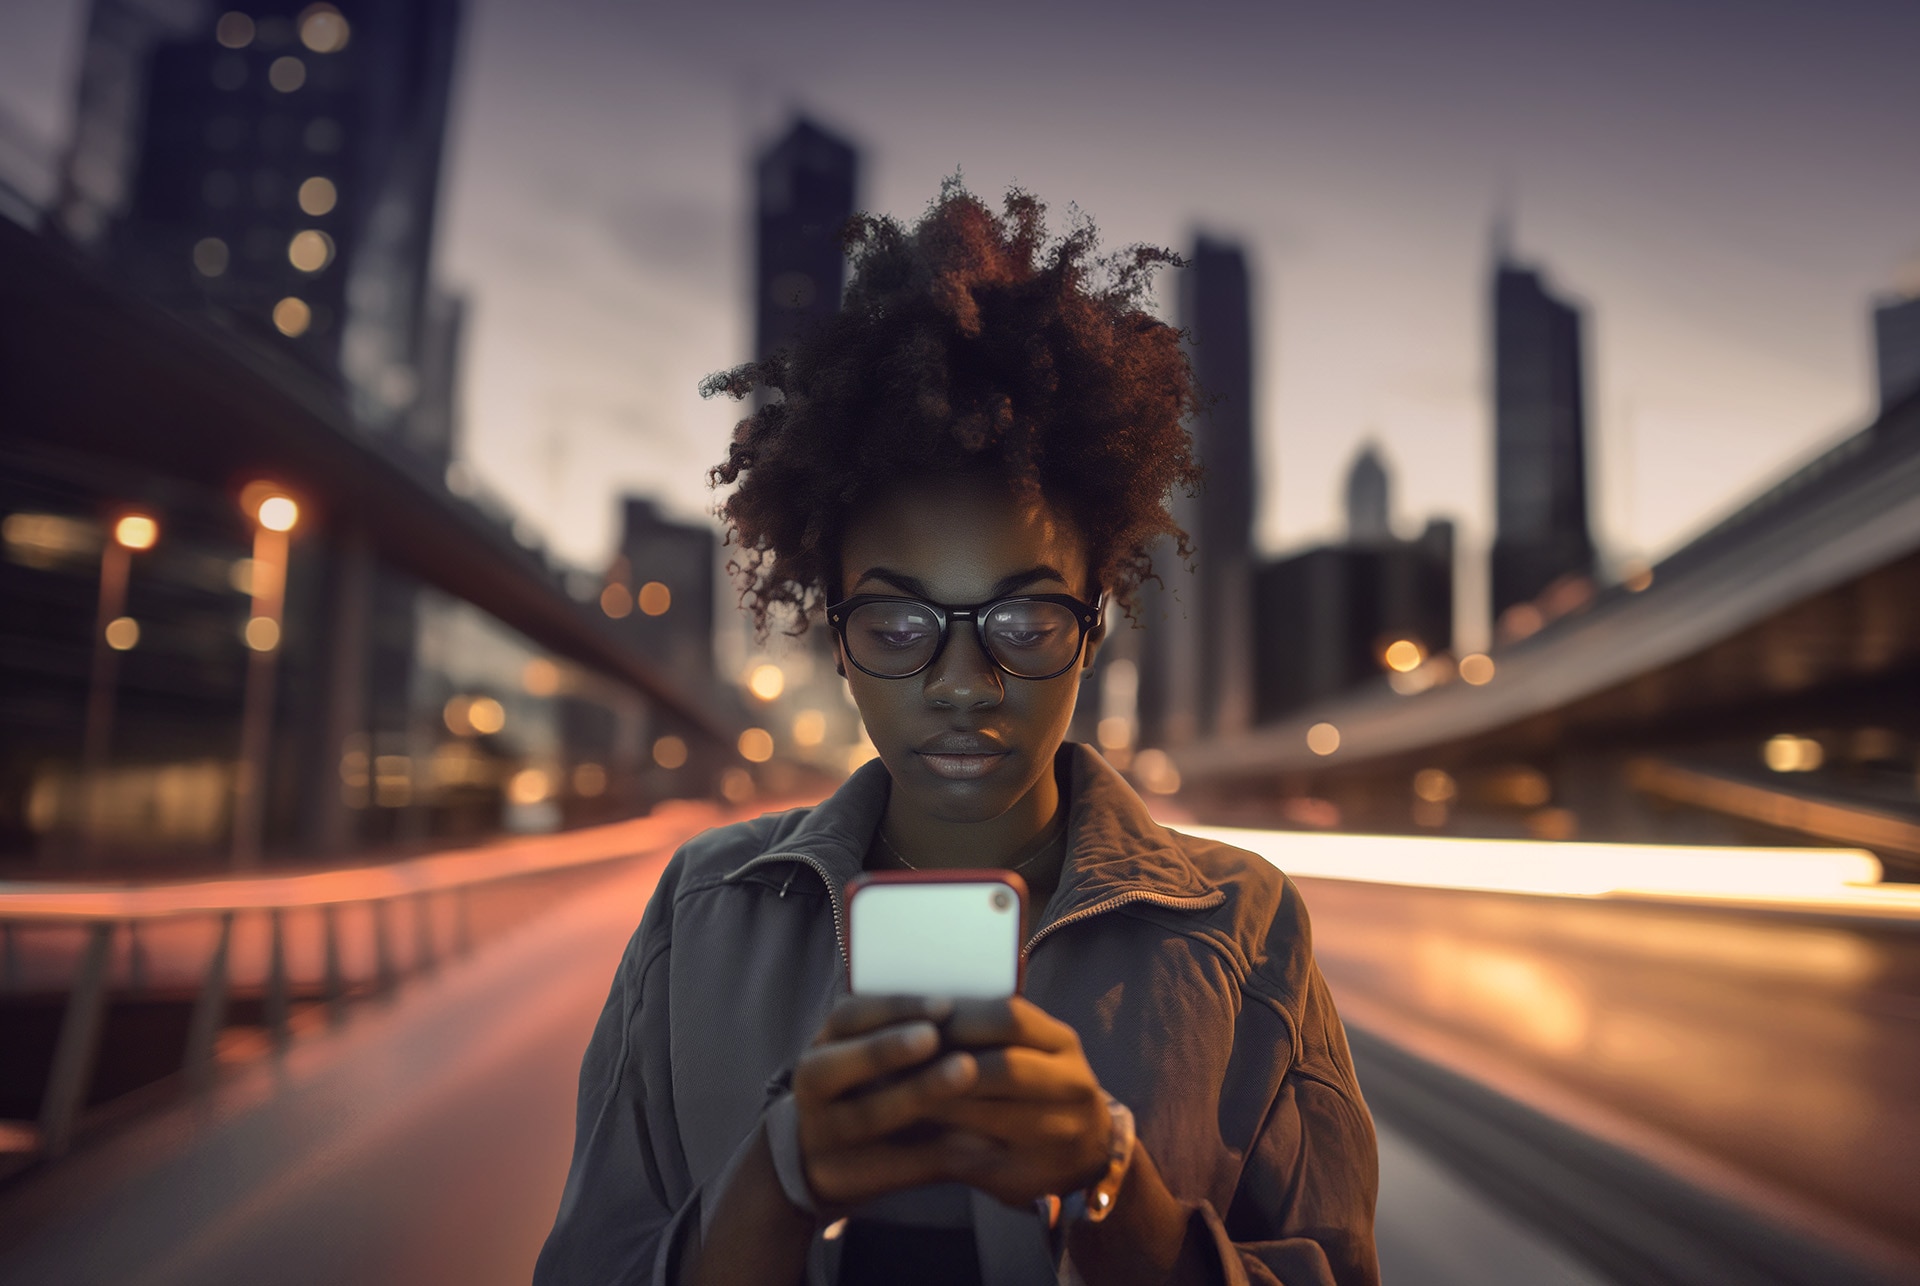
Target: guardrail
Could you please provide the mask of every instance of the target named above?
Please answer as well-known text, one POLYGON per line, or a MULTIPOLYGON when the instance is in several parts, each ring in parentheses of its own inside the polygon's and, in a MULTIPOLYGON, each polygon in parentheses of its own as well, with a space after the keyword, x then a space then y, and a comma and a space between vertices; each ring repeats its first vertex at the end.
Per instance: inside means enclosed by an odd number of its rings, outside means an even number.
POLYGON ((329 1004, 343 1000, 353 982, 343 965, 340 910, 363 906, 371 919, 374 990, 389 990, 403 976, 392 949, 394 909, 409 905, 413 913, 411 964, 416 974, 438 965, 435 902, 451 902, 451 951, 456 957, 472 949, 470 895, 481 887, 665 853, 697 831, 743 816, 706 802, 675 801, 631 821, 414 858, 385 865, 273 875, 252 875, 136 885, 0 882, 0 943, 9 991, 18 990, 18 931, 64 926, 85 935, 65 989, 66 999, 36 1123, 22 1149, 50 1159, 66 1153, 93 1078, 110 997, 110 967, 117 934, 126 933, 131 947, 144 926, 209 919, 217 928, 199 975, 181 1068, 191 1089, 205 1088, 212 1076, 216 1045, 234 989, 232 958, 237 919, 263 916, 267 931, 263 1010, 274 1045, 282 1048, 290 1041, 293 987, 288 966, 287 920, 295 912, 318 913, 325 959, 321 993, 329 1004))

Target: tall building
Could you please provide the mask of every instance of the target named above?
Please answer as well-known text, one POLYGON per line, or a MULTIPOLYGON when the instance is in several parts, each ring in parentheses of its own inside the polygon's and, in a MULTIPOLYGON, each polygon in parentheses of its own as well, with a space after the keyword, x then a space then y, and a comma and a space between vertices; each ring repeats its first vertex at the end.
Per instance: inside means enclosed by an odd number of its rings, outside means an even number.
POLYGON ((95 0, 88 29, 74 140, 66 160, 54 222, 69 239, 109 259, 129 283, 175 306, 209 310, 283 346, 340 383, 360 424, 439 452, 451 411, 431 403, 451 386, 438 370, 458 317, 436 308, 428 277, 453 64, 459 0, 341 0, 340 4, 260 0, 243 10, 192 0, 95 0))
POLYGON ((1180 316, 1204 404, 1191 427, 1204 478, 1198 502, 1176 506, 1176 516, 1195 541, 1194 570, 1179 567, 1169 551, 1155 558, 1166 588, 1143 603, 1149 637, 1143 640, 1140 704, 1144 742, 1174 746, 1201 736, 1245 730, 1252 718, 1252 623, 1250 617, 1253 531, 1257 497, 1253 424, 1253 347, 1250 274, 1240 246, 1197 234, 1187 268, 1180 273, 1180 316))
POLYGON ((1354 545, 1383 543, 1392 540, 1390 480, 1384 464, 1375 446, 1369 442, 1357 456, 1349 472, 1346 488, 1347 540, 1354 545))
POLYGON ((1418 540, 1374 539, 1317 547, 1261 566, 1255 574, 1253 600, 1261 662, 1254 672, 1256 721, 1268 722, 1383 674, 1385 648, 1397 640, 1411 641, 1427 654, 1452 646, 1454 524, 1435 518, 1418 540))
POLYGON ((634 597, 620 619, 624 628, 647 657, 677 685, 704 698, 710 693, 714 672, 714 624, 717 539, 710 525, 676 523, 661 515, 651 499, 631 496, 624 499, 620 550, 610 583, 620 585, 634 597))
POLYGON ((1580 310, 1552 294, 1539 272, 1512 262, 1501 252, 1493 281, 1494 406, 1496 462, 1496 532, 1492 555, 1492 611, 1496 618, 1512 606, 1529 601, 1563 576, 1592 576, 1595 555, 1589 529, 1585 452, 1585 407, 1580 310))
POLYGON ((756 159, 755 355, 762 358, 790 341, 805 324, 833 314, 841 304, 845 259, 840 234, 855 210, 859 157, 853 146, 803 117, 796 117, 787 131, 756 159))
POLYGON ((1920 391, 1920 295, 1910 297, 1892 296, 1875 301, 1874 320, 1877 386, 1879 406, 1884 411, 1903 399, 1920 391))

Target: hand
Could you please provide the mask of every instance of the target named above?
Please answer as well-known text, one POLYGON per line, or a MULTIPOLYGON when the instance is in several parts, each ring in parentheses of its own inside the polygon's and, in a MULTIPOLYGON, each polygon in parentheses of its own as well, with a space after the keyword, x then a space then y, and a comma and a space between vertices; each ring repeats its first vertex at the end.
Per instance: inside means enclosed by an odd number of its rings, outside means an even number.
POLYGON ((1096 1183, 1107 1171, 1112 1124, 1106 1096, 1086 1060, 1076 1031, 1020 996, 1009 1000, 956 1002, 944 1029, 947 1047, 968 1051, 948 1058, 969 1058, 977 1068, 970 1089, 930 1107, 931 1116, 958 1131, 987 1140, 990 1146, 972 1158, 960 1157, 953 1176, 1011 1205, 1025 1204, 1045 1194, 1065 1194, 1096 1183))
POLYGON ((809 1189, 822 1212, 840 1212, 886 1193, 953 1179, 992 1148, 986 1141, 943 1129, 925 1129, 936 1111, 973 1086, 978 1068, 971 1053, 952 1053, 940 1058, 940 1023, 953 1012, 952 1002, 912 997, 849 996, 839 1002, 796 1067, 793 1082, 803 1164, 809 1189))

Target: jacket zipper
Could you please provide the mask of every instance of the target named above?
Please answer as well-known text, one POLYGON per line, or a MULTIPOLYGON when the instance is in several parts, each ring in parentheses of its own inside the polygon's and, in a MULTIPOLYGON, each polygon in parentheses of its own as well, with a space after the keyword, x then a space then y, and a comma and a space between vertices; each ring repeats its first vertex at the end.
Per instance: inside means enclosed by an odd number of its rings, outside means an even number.
POLYGON ((1124 905, 1143 902, 1175 910, 1200 910, 1219 905, 1226 899, 1223 891, 1215 890, 1207 894, 1184 897, 1175 897, 1142 890, 1134 890, 1121 893, 1100 902, 1073 912, 1041 927, 1022 949, 1021 958, 1025 962, 1040 941, 1062 927, 1094 917, 1124 905))
MULTIPOLYGON (((844 914, 841 896, 825 866, 816 860, 799 853, 762 854, 753 864, 758 865, 776 860, 787 860, 803 864, 814 870, 820 877, 828 895, 833 918, 837 949, 845 966, 850 972, 851 964, 845 931, 844 914)), ((785 898, 790 878, 782 885, 779 896, 785 898)))

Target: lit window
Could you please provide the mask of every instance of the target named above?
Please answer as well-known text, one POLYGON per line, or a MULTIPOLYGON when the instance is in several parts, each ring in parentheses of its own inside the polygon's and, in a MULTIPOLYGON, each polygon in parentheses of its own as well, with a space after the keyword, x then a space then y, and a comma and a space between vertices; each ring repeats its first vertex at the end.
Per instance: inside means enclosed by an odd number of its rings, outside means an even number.
POLYGON ((337 52, 345 47, 350 35, 349 25, 340 11, 331 4, 317 3, 303 11, 298 21, 300 39, 307 49, 319 55, 337 52))
POLYGON ((242 49, 251 44, 255 36, 255 24, 247 14, 235 11, 224 14, 216 23, 215 36, 219 44, 230 49, 242 49))
POLYGON ((324 177, 316 176, 305 179, 298 191, 298 203, 303 212, 311 216, 322 216, 332 211, 337 203, 337 191, 332 181, 324 177))
POLYGON ((298 337, 308 330, 312 321, 312 309, 301 299, 289 296, 282 299, 275 305, 272 315, 273 323, 281 333, 290 337, 298 337))
POLYGON ((193 246, 192 257, 195 268, 202 275, 210 278, 222 276, 229 266, 230 254, 228 246, 222 239, 215 237, 205 237, 193 246))
POLYGON ((288 55, 278 58, 269 67, 268 78, 269 84, 276 90, 282 93, 293 93, 305 84, 307 72, 304 64, 299 58, 288 55))
POLYGON ((642 585, 637 596, 638 606, 646 616, 659 616, 664 614, 671 608, 671 592, 668 586, 658 581, 649 581, 642 585))
POLYGON ((289 243, 287 254, 289 262, 298 270, 309 274, 321 272, 332 259, 334 252, 334 242, 325 232, 308 228, 296 234, 289 243))

